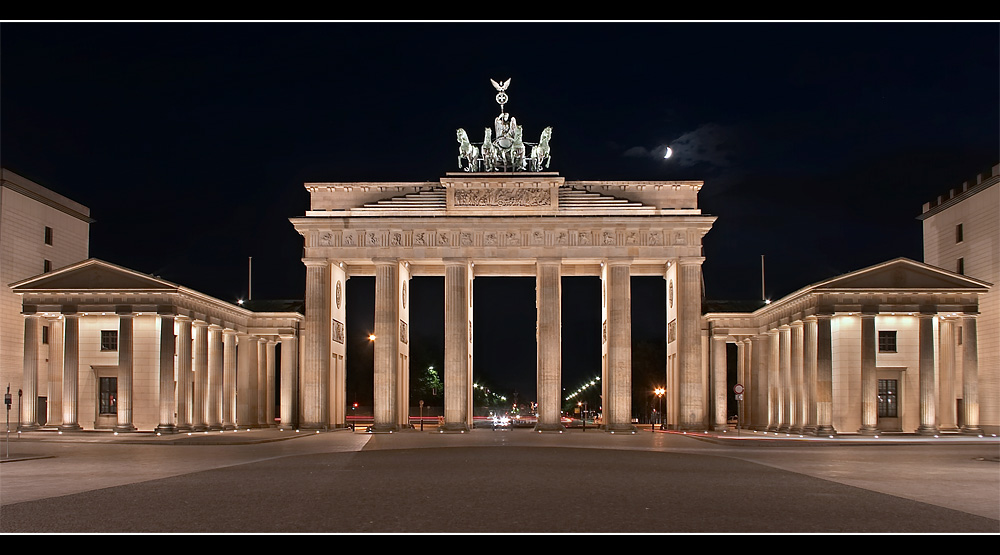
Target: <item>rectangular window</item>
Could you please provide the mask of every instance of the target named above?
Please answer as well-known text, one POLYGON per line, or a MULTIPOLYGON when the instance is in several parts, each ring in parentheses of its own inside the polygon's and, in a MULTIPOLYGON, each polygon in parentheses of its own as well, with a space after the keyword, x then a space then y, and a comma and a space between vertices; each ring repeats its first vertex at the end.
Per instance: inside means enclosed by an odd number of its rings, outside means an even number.
POLYGON ((51 271, 51 263, 48 259, 43 259, 43 273, 47 273, 47 272, 51 271))
POLYGON ((879 352, 893 353, 897 352, 897 331, 879 331, 878 334, 879 348, 879 352))
POLYGON ((118 330, 101 330, 101 351, 118 351, 118 330))
POLYGON ((894 418, 898 417, 898 399, 897 380, 891 379, 878 379, 878 386, 877 417, 883 417, 894 418))
POLYGON ((42 344, 47 344, 49 343, 48 334, 49 330, 49 326, 42 326, 42 344))
POLYGON ((52 245, 52 239, 53 231, 51 227, 46 226, 44 229, 44 243, 47 245, 52 245))
POLYGON ((961 243, 963 240, 963 224, 957 224, 955 230, 955 235, 956 243, 961 243))
POLYGON ((964 258, 958 258, 957 261, 957 273, 964 275, 964 258))
POLYGON ((117 414, 117 407, 116 403, 117 391, 117 377, 101 377, 99 380, 99 413, 102 415, 112 415, 117 414))

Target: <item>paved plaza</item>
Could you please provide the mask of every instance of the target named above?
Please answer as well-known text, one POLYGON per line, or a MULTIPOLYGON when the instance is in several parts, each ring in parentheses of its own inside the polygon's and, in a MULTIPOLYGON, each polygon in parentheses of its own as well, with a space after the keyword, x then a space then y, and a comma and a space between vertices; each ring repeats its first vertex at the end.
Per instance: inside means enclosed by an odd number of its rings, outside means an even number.
POLYGON ((595 430, 538 434, 525 429, 498 431, 480 428, 464 434, 411 431, 377 435, 347 430, 319 433, 271 429, 186 435, 33 432, 0 444, 0 531, 10 533, 762 533, 1000 533, 1000 443, 997 438, 841 437, 826 439, 744 432, 689 434, 643 430, 635 434, 611 434, 595 430))

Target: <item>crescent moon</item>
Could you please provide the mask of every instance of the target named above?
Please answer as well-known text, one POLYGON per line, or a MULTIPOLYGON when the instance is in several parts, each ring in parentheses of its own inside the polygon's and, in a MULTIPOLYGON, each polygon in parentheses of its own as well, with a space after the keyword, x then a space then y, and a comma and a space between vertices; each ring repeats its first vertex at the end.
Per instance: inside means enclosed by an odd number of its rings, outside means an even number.
POLYGON ((664 158, 665 159, 669 158, 671 157, 673 152, 671 148, 669 146, 666 148, 666 152, 664 158))

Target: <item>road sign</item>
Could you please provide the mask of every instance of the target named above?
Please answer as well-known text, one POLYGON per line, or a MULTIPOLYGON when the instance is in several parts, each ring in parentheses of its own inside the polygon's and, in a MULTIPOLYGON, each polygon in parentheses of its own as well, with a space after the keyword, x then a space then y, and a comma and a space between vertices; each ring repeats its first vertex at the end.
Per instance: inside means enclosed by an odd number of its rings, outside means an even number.
POLYGON ((738 394, 742 394, 744 392, 744 388, 742 384, 737 383, 734 387, 733 389, 734 393, 738 394))

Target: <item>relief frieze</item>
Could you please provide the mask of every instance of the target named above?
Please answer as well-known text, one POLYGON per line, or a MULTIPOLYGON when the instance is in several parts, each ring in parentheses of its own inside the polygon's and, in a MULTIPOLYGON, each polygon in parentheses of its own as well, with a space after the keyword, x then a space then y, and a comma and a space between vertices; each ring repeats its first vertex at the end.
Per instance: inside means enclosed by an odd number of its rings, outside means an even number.
POLYGON ((454 205, 462 207, 471 206, 508 206, 513 207, 522 206, 527 207, 552 205, 550 189, 532 188, 521 188, 515 189, 497 188, 454 189, 454 205))

